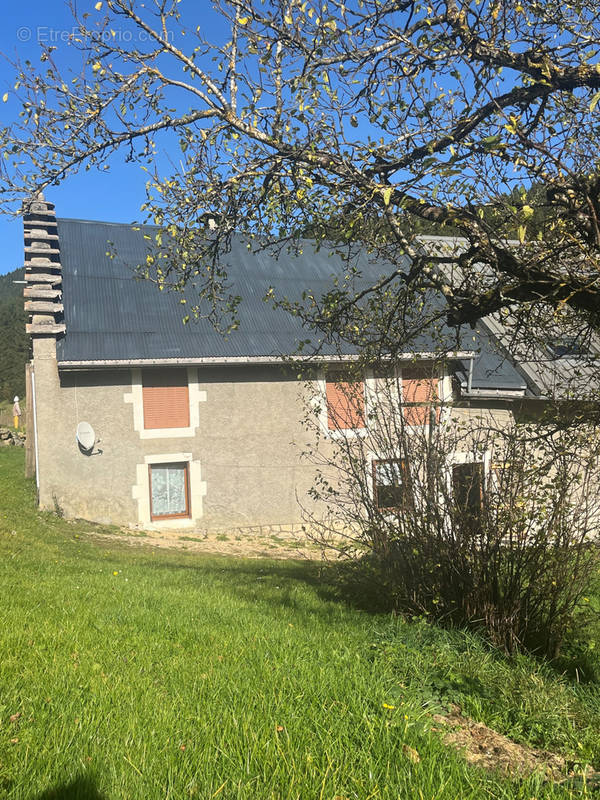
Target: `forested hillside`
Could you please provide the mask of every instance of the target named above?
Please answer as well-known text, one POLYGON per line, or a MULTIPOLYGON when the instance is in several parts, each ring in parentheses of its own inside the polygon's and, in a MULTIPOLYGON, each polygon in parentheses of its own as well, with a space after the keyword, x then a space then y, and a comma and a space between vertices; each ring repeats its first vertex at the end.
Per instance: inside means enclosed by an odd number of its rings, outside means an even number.
POLYGON ((14 280, 23 280, 24 270, 20 269, 0 276, 0 404, 11 403, 15 394, 24 399, 25 394, 25 365, 29 357, 29 341, 25 332, 26 316, 24 311, 23 290, 23 284, 13 284, 14 280))

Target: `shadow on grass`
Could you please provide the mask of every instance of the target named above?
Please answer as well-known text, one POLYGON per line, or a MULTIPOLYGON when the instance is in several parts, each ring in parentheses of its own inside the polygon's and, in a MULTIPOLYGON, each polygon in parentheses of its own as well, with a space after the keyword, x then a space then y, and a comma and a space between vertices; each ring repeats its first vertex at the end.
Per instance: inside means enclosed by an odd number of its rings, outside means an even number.
MULTIPOLYGON (((227 556, 208 557, 200 559, 188 558, 194 554, 185 554, 184 558, 147 559, 144 566, 154 571, 179 570, 190 575, 192 580, 202 580, 204 575, 221 584, 221 589, 247 603, 292 609, 296 613, 330 618, 330 607, 313 604, 294 589, 299 586, 306 586, 325 604, 338 604, 348 609, 374 615, 394 613, 389 591, 368 558, 358 561, 317 562, 313 560, 280 560, 231 558, 227 556)), ((590 649, 590 643, 576 635, 565 643, 561 656, 551 660, 530 651, 533 657, 546 664, 558 675, 563 676, 574 683, 598 683, 600 679, 600 654, 590 649)), ((475 634, 484 646, 499 657, 507 657, 502 651, 489 642, 484 630, 476 626, 453 626, 447 622, 432 626, 432 636, 436 636, 438 627, 475 634)))
POLYGON ((105 796, 99 793, 92 778, 88 776, 79 776, 67 784, 55 786, 46 790, 40 794, 34 796, 31 800, 105 800, 105 796))
MULTIPOLYGON (((148 567, 154 570, 182 570, 199 576, 210 574, 211 578, 219 580, 229 592, 248 602, 259 602, 292 607, 299 611, 298 598, 293 591, 294 585, 303 585, 313 590, 316 596, 326 603, 339 603, 347 608, 373 614, 387 613, 392 610, 384 589, 373 570, 359 562, 318 562, 307 560, 230 559, 225 556, 206 564, 201 561, 176 560, 148 560, 148 567)), ((325 607, 322 611, 326 616, 329 612, 325 607)))

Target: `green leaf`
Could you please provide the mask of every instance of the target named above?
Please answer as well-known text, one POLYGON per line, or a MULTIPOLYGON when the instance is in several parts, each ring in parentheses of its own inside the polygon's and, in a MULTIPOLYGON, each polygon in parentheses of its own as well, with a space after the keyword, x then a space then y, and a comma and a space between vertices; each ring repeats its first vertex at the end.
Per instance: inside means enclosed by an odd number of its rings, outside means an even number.
POLYGON ((593 96, 593 97, 590 103, 589 110, 591 112, 593 112, 600 99, 600 91, 593 96))
POLYGON ((522 208, 522 212, 524 219, 528 219, 532 217, 534 213, 534 209, 530 206, 525 204, 522 208))
POLYGON ((485 149, 493 149, 501 143, 501 138, 500 134, 497 134, 482 138, 482 143, 485 149))
POLYGON ((389 206, 391 198, 393 191, 393 187, 389 186, 391 187, 386 187, 382 192, 383 201, 385 206, 389 206))

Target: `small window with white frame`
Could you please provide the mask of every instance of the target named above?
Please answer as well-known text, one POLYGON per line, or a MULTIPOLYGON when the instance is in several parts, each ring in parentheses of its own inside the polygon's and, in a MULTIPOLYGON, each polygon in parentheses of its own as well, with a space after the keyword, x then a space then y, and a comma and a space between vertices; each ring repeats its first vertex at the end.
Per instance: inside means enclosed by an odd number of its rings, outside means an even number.
POLYGON ((373 497, 376 508, 382 511, 391 511, 412 507, 413 497, 410 473, 408 463, 405 459, 393 458, 377 459, 372 460, 373 497))

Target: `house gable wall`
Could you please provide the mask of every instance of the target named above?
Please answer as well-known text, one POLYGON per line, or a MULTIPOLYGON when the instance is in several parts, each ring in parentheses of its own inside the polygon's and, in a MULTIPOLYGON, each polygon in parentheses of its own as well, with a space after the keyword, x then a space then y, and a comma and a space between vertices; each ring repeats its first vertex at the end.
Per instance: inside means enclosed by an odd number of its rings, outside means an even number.
POLYGON ((273 525, 299 525, 302 517, 296 496, 306 498, 315 472, 310 464, 303 464, 300 457, 307 433, 300 423, 303 415, 302 384, 276 367, 208 367, 191 370, 190 395, 194 432, 174 430, 170 436, 144 437, 133 397, 141 384, 139 370, 105 370, 59 373, 55 357, 44 358, 40 348, 42 342, 38 342, 34 362, 38 403, 38 440, 40 467, 40 506, 50 510, 60 508, 67 517, 77 517, 113 524, 138 524, 142 527, 192 527, 205 530, 273 525), (149 517, 148 464, 166 462, 189 461, 192 518, 153 525, 149 517), (90 456, 81 452, 75 437, 77 424, 83 420, 91 424, 98 440, 90 456))

